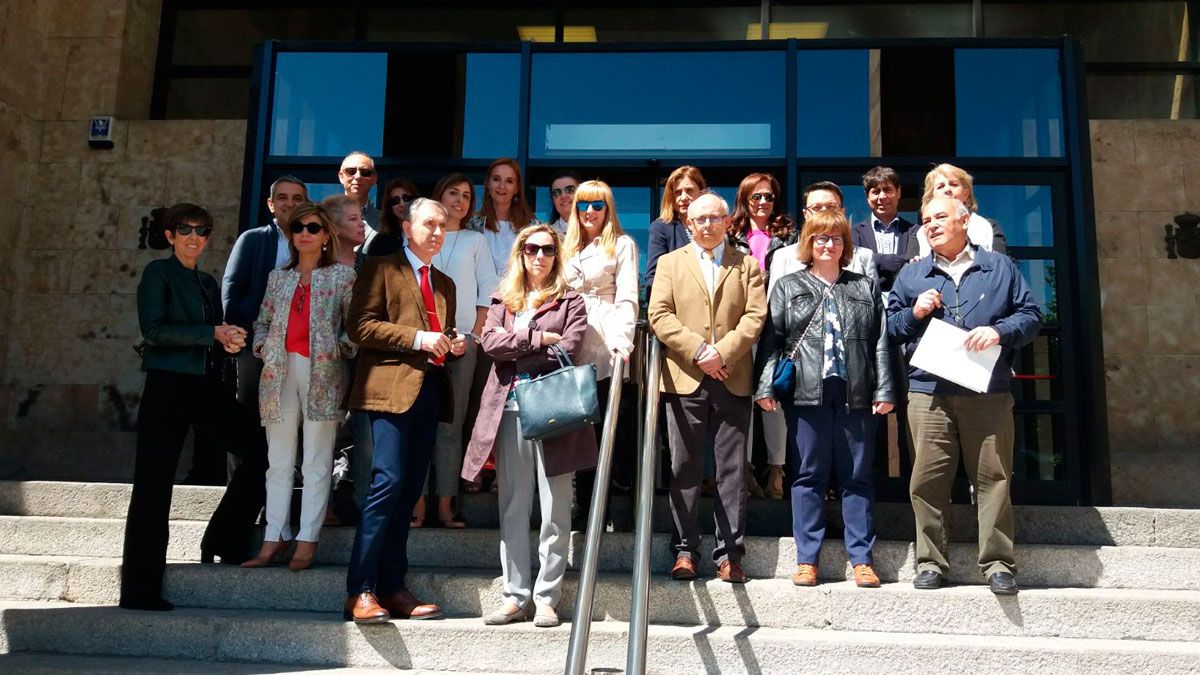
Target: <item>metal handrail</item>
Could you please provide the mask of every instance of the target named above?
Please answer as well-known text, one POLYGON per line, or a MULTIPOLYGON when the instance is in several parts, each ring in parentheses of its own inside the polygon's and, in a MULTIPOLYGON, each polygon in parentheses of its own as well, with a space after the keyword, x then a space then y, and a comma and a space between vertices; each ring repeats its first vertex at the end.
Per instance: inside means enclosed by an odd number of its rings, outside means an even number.
POLYGON ((652 541, 652 521, 657 459, 656 448, 659 400, 659 384, 662 364, 660 340, 650 335, 644 381, 645 385, 645 421, 642 431, 642 454, 640 459, 636 511, 635 539, 630 620, 626 670, 626 674, 641 675, 645 672, 649 611, 650 556, 652 541))
POLYGON ((620 355, 613 355, 612 373, 595 477, 595 485, 589 512, 583 558, 580 570, 565 671, 569 675, 582 675, 585 667, 594 597, 596 570, 610 480, 612 458, 622 385, 624 377, 625 361, 620 355))

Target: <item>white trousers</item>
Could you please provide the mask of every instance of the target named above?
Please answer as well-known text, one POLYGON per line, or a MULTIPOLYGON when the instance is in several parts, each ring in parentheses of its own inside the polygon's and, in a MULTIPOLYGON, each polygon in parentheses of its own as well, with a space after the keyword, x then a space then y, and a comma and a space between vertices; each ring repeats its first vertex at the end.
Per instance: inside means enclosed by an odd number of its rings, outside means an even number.
POLYGON ((527 440, 520 436, 517 411, 504 411, 497 437, 496 458, 500 518, 501 552, 504 597, 520 607, 526 606, 531 599, 538 605, 556 607, 561 597, 561 588, 566 569, 569 550, 573 473, 546 477, 541 443, 527 440), (539 498, 541 518, 538 549, 540 569, 535 583, 532 577, 530 523, 535 487, 539 498))
POLYGON ((297 449, 298 431, 302 425, 304 446, 302 469, 303 485, 299 531, 295 538, 308 542, 318 542, 321 527, 325 518, 331 482, 332 458, 338 421, 315 422, 304 420, 304 412, 309 392, 310 360, 296 353, 288 353, 288 366, 281 388, 280 409, 284 422, 266 425, 269 467, 266 472, 266 516, 265 541, 291 540, 292 536, 289 518, 297 449))

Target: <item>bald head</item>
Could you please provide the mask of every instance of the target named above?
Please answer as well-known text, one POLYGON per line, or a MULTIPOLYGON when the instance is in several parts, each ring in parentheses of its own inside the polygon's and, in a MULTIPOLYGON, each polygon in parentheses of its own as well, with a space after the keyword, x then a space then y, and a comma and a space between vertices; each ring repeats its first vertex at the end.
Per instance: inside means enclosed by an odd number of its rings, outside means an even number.
POLYGON ((727 203, 718 195, 711 193, 705 193, 693 200, 687 208, 688 226, 696 243, 703 248, 712 249, 719 245, 724 239, 729 220, 729 212, 727 203))
POLYGON ((932 249, 939 255, 952 259, 962 252, 967 243, 967 224, 970 214, 966 206, 958 200, 944 195, 937 195, 926 202, 922 209, 922 227, 932 249))

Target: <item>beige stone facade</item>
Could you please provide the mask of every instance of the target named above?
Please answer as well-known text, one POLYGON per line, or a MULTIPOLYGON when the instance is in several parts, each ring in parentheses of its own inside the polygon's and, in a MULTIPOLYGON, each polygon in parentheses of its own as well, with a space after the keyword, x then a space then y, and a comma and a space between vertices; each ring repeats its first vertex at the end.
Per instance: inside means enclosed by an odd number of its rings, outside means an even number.
MULTIPOLYGON (((0 248, 0 477, 126 480, 131 476, 133 439, 142 378, 132 346, 138 333, 133 295, 142 266, 162 253, 144 248, 142 229, 151 208, 188 199, 211 209, 218 227, 201 266, 219 276, 236 231, 246 121, 147 121, 160 3, 149 0, 0 0, 0 194, 0 236, 11 245, 0 248), (87 147, 88 118, 96 113, 116 115, 115 149, 97 151, 87 147)), ((1200 121, 1146 121, 1094 121, 1091 127, 1113 494, 1116 503, 1200 504, 1200 415, 1193 411, 1200 390, 1200 260, 1166 259, 1163 227, 1184 210, 1200 211, 1200 121)))

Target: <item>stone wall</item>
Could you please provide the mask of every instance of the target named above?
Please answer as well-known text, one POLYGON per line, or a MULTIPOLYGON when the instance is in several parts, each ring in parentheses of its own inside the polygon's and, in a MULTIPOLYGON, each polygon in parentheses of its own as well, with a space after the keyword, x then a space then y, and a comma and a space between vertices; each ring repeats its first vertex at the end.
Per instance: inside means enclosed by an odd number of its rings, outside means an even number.
POLYGON ((1187 211, 1200 214, 1200 120, 1138 120, 1091 122, 1097 236, 1101 288, 1107 402, 1114 502, 1200 506, 1200 415, 1196 410, 1200 389, 1200 260, 1168 259, 1164 237, 1175 216, 1187 211))

